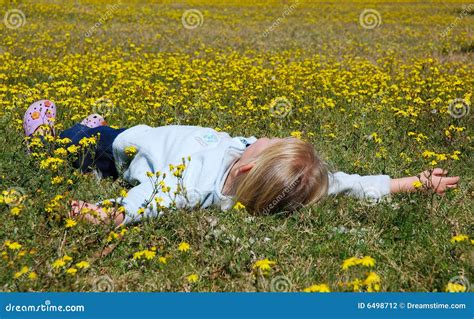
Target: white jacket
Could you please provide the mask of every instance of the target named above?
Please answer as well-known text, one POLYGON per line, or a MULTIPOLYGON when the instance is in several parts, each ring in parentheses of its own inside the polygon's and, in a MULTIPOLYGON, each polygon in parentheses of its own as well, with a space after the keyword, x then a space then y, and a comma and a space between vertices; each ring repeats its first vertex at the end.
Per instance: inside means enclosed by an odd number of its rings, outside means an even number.
MULTIPOLYGON (((155 173, 159 171, 166 174, 165 185, 171 187, 171 194, 175 191, 178 185, 178 179, 169 170, 169 164, 178 165, 182 163, 182 159, 186 158, 186 166, 182 178, 183 184, 186 189, 186 196, 178 196, 174 199, 170 196, 161 192, 156 193, 154 197, 160 197, 163 201, 159 204, 166 207, 174 203, 178 208, 209 207, 214 206, 226 211, 234 205, 233 197, 222 195, 222 189, 232 163, 240 157, 248 145, 256 141, 256 137, 231 137, 226 133, 207 128, 195 126, 166 126, 153 128, 146 125, 139 125, 128 129, 118 135, 113 144, 114 159, 118 170, 123 173, 124 179, 135 185, 128 193, 126 197, 115 200, 121 202, 126 212, 124 224, 139 220, 144 216, 154 216, 161 215, 153 198, 154 183, 156 176, 148 177, 147 172, 155 173), (137 151, 133 158, 124 153, 127 147, 135 147, 137 151), (138 214, 141 207, 145 209, 143 213, 138 214), (143 206, 151 201, 152 205, 143 206), (187 161, 188 156, 191 160, 187 161)), ((340 172, 329 175, 329 194, 347 193, 360 198, 368 197, 378 199, 390 192, 390 177, 386 175, 362 176, 354 174, 350 175, 340 172)))

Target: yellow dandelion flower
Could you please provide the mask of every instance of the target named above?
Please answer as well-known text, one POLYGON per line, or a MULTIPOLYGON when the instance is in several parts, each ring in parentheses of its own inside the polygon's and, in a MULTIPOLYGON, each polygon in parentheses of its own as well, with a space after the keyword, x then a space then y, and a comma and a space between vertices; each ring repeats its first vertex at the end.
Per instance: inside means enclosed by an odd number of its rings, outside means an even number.
POLYGON ((445 289, 445 292, 457 293, 458 292, 465 292, 467 288, 463 285, 458 283, 450 283, 452 282, 448 283, 445 289))
POLYGON ((90 266, 89 262, 85 261, 81 261, 81 262, 76 263, 76 267, 80 269, 85 269, 90 267, 90 266))
POLYGON ((423 186, 423 183, 420 181, 416 181, 412 184, 415 188, 419 188, 423 186))
POLYGON ((60 258, 53 262, 52 267, 56 269, 64 267, 66 263, 62 258, 60 258))
POLYGON ((194 283, 198 281, 199 277, 197 274, 191 274, 186 277, 186 278, 189 283, 194 283))
POLYGON ((363 286, 364 284, 367 288, 367 291, 370 292, 375 292, 380 291, 380 284, 381 280, 379 276, 374 272, 369 272, 367 275, 366 279, 363 282, 363 286))
POLYGON ((294 131, 290 133, 291 136, 297 138, 297 139, 301 139, 302 137, 302 132, 300 131, 294 131))
POLYGON ((156 252, 154 251, 149 250, 145 250, 144 253, 144 257, 148 260, 150 260, 154 258, 156 254, 156 252))
POLYGON ((236 202, 234 206, 233 205, 233 209, 240 210, 245 209, 245 206, 240 202, 236 202))
POLYGON ((268 273, 271 269, 272 266, 276 265, 276 262, 265 258, 266 259, 258 260, 254 263, 252 268, 261 270, 264 273, 268 273))
POLYGON ((17 242, 9 242, 5 244, 7 245, 6 246, 11 250, 18 250, 23 246, 17 242))
POLYGON ((67 274, 71 275, 75 275, 77 273, 77 269, 72 267, 70 269, 69 267, 66 271, 67 274))
POLYGON ((135 260, 137 260, 141 259, 144 254, 144 251, 137 251, 139 252, 135 252, 133 255, 133 259, 135 260))
POLYGON ((133 146, 129 146, 124 149, 125 154, 129 157, 133 157, 137 152, 137 148, 133 146))
POLYGON ((10 209, 10 214, 13 216, 19 216, 22 210, 22 206, 15 206, 10 209))
POLYGON ((181 242, 178 247, 178 250, 184 252, 188 252, 186 251, 190 250, 190 246, 189 244, 185 242, 181 242))
POLYGON ((77 223, 74 219, 68 218, 64 221, 66 221, 65 227, 67 228, 71 228, 77 225, 77 223))
POLYGON ((345 270, 349 269, 349 268, 358 264, 359 259, 356 257, 351 257, 343 261, 342 265, 342 269, 345 270))
POLYGON ((369 267, 373 267, 375 264, 375 259, 369 256, 363 256, 358 262, 364 266, 369 267))
POLYGON ((453 236, 450 240, 451 243, 455 243, 464 241, 468 241, 469 239, 469 237, 468 236, 464 234, 460 234, 460 235, 453 236))
POLYGON ((328 285, 324 284, 315 284, 308 287, 303 290, 305 292, 322 292, 320 293, 330 292, 330 289, 328 285))
POLYGON ((28 272, 29 271, 29 267, 25 266, 23 266, 22 269, 14 274, 14 278, 16 278, 16 279, 22 276, 28 272))
POLYGON ((79 147, 75 145, 70 145, 72 146, 67 147, 67 151, 72 154, 76 154, 78 152, 79 148, 79 147))
POLYGON ((120 191, 120 196, 124 198, 127 197, 128 193, 127 190, 123 189, 120 191))

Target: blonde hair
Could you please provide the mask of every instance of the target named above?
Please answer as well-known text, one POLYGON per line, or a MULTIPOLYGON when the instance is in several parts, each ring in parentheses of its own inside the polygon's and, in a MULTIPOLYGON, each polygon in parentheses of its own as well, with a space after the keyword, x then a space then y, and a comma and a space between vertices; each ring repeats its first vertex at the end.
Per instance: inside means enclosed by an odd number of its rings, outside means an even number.
POLYGON ((286 138, 266 149, 256 158, 254 167, 247 173, 237 178, 234 185, 236 200, 244 204, 249 211, 257 215, 270 214, 283 211, 291 212, 305 205, 316 203, 327 194, 328 184, 328 171, 327 166, 320 158, 311 144, 295 138, 286 138))

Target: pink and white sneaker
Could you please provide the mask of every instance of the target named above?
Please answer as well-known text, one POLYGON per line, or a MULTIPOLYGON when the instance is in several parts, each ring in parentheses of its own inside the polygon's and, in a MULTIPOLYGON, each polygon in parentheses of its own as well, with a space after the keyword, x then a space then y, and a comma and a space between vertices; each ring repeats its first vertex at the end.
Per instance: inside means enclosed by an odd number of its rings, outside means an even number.
POLYGON ((108 124, 107 123, 103 117, 101 115, 97 114, 91 114, 83 120, 80 124, 84 125, 90 128, 95 128, 101 126, 105 126, 108 124))
POLYGON ((31 104, 26 111, 24 115, 23 124, 24 132, 26 136, 31 136, 39 127, 43 125, 49 127, 52 135, 55 135, 54 127, 54 123, 56 116, 56 106, 52 101, 48 100, 40 100, 31 104))

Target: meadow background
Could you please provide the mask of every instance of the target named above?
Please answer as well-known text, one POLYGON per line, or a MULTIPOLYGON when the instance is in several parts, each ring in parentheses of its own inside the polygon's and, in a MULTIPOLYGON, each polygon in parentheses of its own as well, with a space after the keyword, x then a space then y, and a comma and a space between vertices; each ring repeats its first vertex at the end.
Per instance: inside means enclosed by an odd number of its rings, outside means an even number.
POLYGON ((472 291, 474 261, 472 128, 473 50, 474 4, 460 1, 351 1, 213 1, 0 1, 0 148, 0 291, 304 291, 472 291), (289 217, 249 215, 241 206, 227 212, 208 210, 169 213, 162 217, 120 229, 76 223, 67 218, 68 200, 79 199, 93 202, 116 196, 129 186, 122 180, 97 180, 94 175, 78 175, 65 160, 66 154, 47 148, 27 155, 21 121, 28 104, 47 97, 58 105, 57 130, 68 127, 94 111, 105 115, 109 123, 115 126, 184 124, 207 126, 242 136, 294 136, 311 141, 334 170, 363 174, 413 175, 432 167, 443 167, 462 178, 458 188, 441 197, 428 191, 392 196, 377 204, 342 196, 329 198, 315 207, 306 208, 289 217), (106 247, 115 247, 107 256, 99 256, 106 247))

